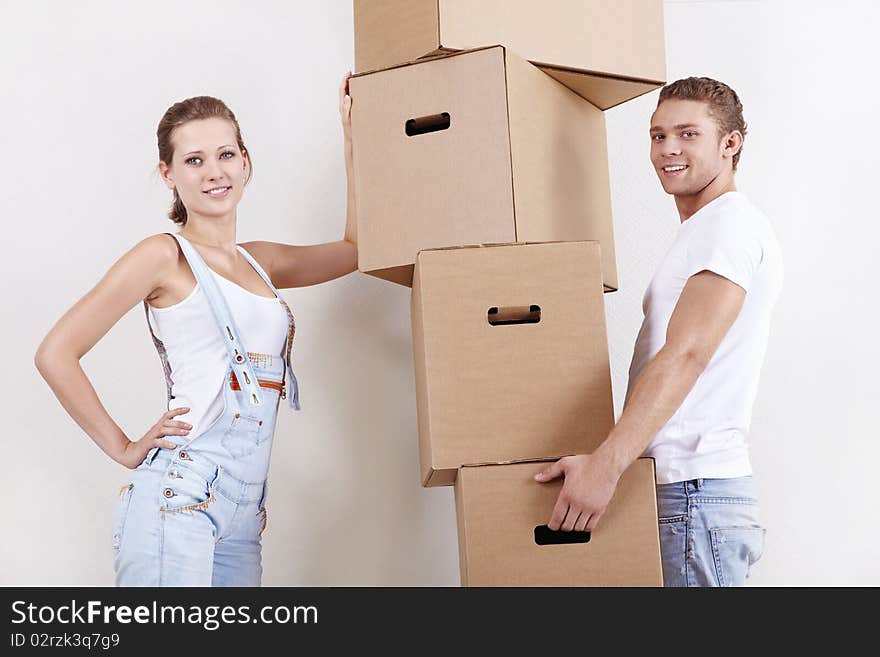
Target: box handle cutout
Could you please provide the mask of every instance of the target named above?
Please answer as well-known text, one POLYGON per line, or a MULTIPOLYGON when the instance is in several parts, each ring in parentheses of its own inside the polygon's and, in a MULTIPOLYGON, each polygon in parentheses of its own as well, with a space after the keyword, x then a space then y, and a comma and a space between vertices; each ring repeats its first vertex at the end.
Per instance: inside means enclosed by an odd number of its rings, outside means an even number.
POLYGON ((414 136, 448 129, 451 123, 450 116, 448 112, 438 114, 408 119, 405 124, 405 131, 407 136, 414 136))
POLYGON ((541 318, 541 311, 540 306, 534 304, 527 306, 490 307, 487 314, 487 321, 491 326, 525 324, 532 324, 540 322, 541 318))
POLYGON ((540 545, 586 543, 590 541, 591 535, 591 531, 566 531, 560 530, 554 531, 549 529, 548 525, 541 525, 534 528, 534 532, 535 544, 540 545))

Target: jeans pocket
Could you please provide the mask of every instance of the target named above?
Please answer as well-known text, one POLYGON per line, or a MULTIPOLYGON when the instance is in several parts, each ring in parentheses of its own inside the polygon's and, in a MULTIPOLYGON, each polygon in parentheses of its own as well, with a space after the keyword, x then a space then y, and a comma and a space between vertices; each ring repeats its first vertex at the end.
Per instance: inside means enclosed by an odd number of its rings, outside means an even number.
POLYGON ((687 527, 688 516, 684 514, 671 516, 659 517, 659 534, 661 549, 663 576, 663 583, 665 587, 687 587, 687 581, 685 567, 688 540, 687 527))
POLYGON ((160 492, 163 499, 161 510, 164 516, 185 512, 189 513, 206 510, 208 506, 215 501, 215 488, 222 475, 222 468, 218 467, 210 478, 206 478, 194 471, 183 467, 176 471, 178 476, 168 481, 163 487, 160 492))
POLYGON ((241 458, 250 455, 269 435, 262 419, 257 417, 244 414, 236 413, 223 435, 221 442, 223 446, 233 458, 241 458))
POLYGON ((267 519, 267 510, 266 506, 268 491, 268 480, 265 480, 263 484, 263 488, 260 500, 258 504, 258 510, 257 515, 261 516, 261 523, 260 534, 261 536, 267 527, 268 520, 267 519))
POLYGON ((719 527, 710 530, 710 538, 716 574, 719 586, 743 586, 750 572, 751 566, 760 559, 763 551, 764 537, 766 532, 765 528, 756 525, 750 526, 719 527))
POLYGON ((266 505, 268 494, 268 479, 263 481, 261 496, 258 506, 260 508, 264 508, 266 505))
POLYGON ((143 461, 135 468, 139 470, 144 469, 148 469, 159 452, 160 448, 157 446, 150 449, 147 453, 143 461))
POLYGON ((129 511, 134 484, 130 483, 121 487, 119 491, 119 498, 114 513, 112 524, 112 548, 116 551, 120 550, 126 519, 129 511))

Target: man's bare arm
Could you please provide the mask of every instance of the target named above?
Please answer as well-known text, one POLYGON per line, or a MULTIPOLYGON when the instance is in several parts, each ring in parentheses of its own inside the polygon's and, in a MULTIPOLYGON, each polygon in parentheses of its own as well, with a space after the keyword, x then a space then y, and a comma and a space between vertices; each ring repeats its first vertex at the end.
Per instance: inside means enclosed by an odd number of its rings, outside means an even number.
POLYGON ((678 409, 708 364, 723 339, 737 318, 745 299, 745 290, 730 280, 710 271, 703 271, 688 279, 668 324, 665 346, 651 359, 639 376, 619 421, 597 452, 601 452, 621 474, 641 454, 653 438, 678 409))
POLYGON ((677 303, 669 323, 665 345, 651 360, 641 373, 620 419, 599 448, 592 454, 564 457, 535 476, 538 481, 545 483, 563 475, 565 480, 548 524, 551 530, 594 530, 613 494, 620 476, 634 460, 638 458, 656 434, 679 408, 738 316, 745 298, 745 290, 727 279, 710 271, 702 271, 689 279, 677 303))

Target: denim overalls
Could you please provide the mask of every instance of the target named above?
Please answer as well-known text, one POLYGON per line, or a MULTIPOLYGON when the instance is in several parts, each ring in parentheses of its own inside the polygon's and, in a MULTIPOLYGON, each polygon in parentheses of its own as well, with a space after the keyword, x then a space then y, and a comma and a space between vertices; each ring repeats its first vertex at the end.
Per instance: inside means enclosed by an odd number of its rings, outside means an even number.
MULTIPOLYGON (((224 408, 218 419, 196 436, 165 436, 167 440, 179 443, 175 449, 153 448, 122 489, 113 524, 113 542, 117 586, 259 586, 261 578, 261 534, 266 525, 267 474, 279 401, 286 395, 285 373, 289 384, 290 406, 299 411, 298 386, 290 367, 290 353, 295 327, 292 313, 261 267, 243 248, 237 247, 276 295, 288 314, 289 331, 284 354, 254 354, 246 351, 225 300, 207 265, 185 238, 175 235, 200 287, 207 298, 229 354, 229 363, 222 388, 224 408)), ((169 410, 171 406, 171 372, 163 344, 149 327, 165 371, 169 410)))

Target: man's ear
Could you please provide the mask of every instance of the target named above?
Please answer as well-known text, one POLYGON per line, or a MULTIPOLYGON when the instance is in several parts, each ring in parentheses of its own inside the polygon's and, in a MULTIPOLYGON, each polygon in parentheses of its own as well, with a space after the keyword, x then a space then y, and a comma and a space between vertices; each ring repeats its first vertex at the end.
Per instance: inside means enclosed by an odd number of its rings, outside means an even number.
POLYGON ((174 190, 176 185, 170 173, 170 167, 164 162, 160 161, 158 165, 158 170, 162 179, 164 183, 169 189, 174 190))
POLYGON ((742 147, 744 139, 742 133, 738 130, 734 130, 729 133, 723 138, 721 143, 722 151, 722 157, 727 158, 731 158, 739 152, 742 147))

